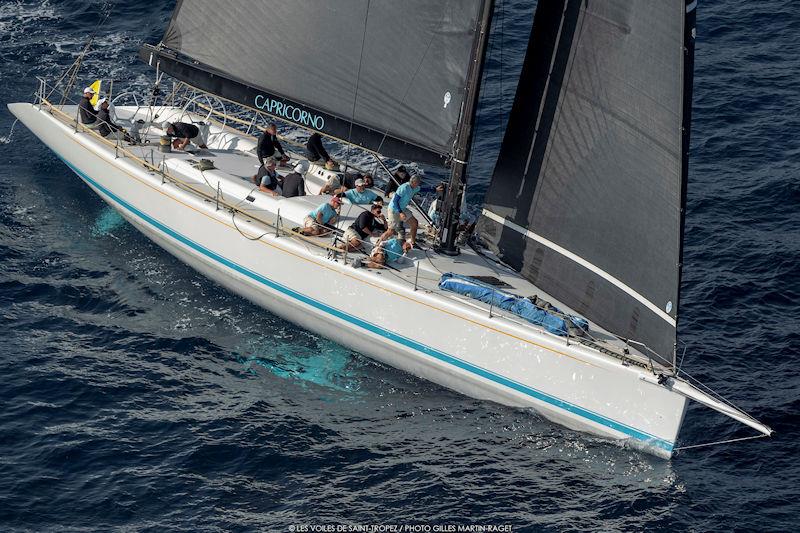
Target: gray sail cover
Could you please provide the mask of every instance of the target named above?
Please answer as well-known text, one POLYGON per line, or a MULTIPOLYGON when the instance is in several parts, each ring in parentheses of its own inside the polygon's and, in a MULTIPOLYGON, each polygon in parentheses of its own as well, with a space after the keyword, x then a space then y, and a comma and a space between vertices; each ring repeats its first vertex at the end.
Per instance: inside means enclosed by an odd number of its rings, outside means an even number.
POLYGON ((320 121, 314 122, 314 113, 318 111, 362 125, 443 154, 451 153, 482 0, 226 0, 179 0, 162 44, 248 85, 261 88, 309 107, 309 114, 293 121, 326 132, 320 121))
POLYGON ((686 99, 690 97, 691 81, 684 83, 686 55, 694 49, 684 51, 685 0, 555 0, 539 3, 527 56, 509 123, 478 227, 479 235, 487 246, 543 290, 614 334, 642 342, 672 362, 676 333, 684 192, 684 143, 688 138, 688 124, 684 124, 686 99))

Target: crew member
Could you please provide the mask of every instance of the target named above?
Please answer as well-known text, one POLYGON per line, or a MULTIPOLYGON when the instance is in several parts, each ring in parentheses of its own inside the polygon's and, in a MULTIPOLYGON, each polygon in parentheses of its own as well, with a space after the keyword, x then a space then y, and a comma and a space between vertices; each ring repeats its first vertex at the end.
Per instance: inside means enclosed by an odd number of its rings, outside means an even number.
POLYGON ((362 212, 350 226, 344 231, 344 244, 340 246, 340 250, 353 251, 360 250, 364 241, 370 236, 379 236, 386 228, 386 223, 385 219, 381 213, 382 209, 381 205, 376 203, 372 205, 369 211, 362 212))
POLYGON ((304 175, 306 170, 304 164, 301 162, 294 167, 293 172, 288 174, 282 178, 281 183, 282 194, 285 198, 289 198, 299 196, 303 196, 306 194, 304 184, 304 175))
POLYGON ((257 154, 259 161, 263 166, 264 162, 264 159, 268 157, 275 157, 276 152, 280 153, 280 164, 285 164, 290 159, 286 155, 279 140, 278 140, 276 124, 270 123, 259 138, 257 148, 257 154))
POLYGON ((345 174, 343 180, 342 189, 340 192, 351 189, 355 188, 355 182, 360 179, 364 180, 366 188, 370 188, 374 186, 374 181, 371 174, 367 173, 362 175, 359 171, 354 173, 349 173, 345 174))
POLYGON ((113 122, 110 116, 109 103, 105 97, 99 99, 96 107, 98 124, 97 131, 102 137, 108 137, 113 132, 122 134, 125 141, 134 144, 133 140, 123 128, 113 122))
POLYGON ((369 204, 378 198, 376 193, 366 188, 366 181, 363 179, 358 179, 354 182, 355 188, 349 189, 344 192, 345 197, 353 204, 369 204))
POLYGON ((96 127, 97 119, 96 112, 91 102, 91 100, 97 92, 91 87, 86 87, 83 91, 83 96, 79 105, 79 117, 81 124, 92 128, 96 127))
POLYGON ((278 176, 276 170, 276 161, 274 157, 269 157, 264 160, 264 164, 259 167, 258 172, 255 176, 252 177, 253 182, 258 186, 259 190, 273 196, 278 196, 277 188, 279 184, 278 176))
POLYGON ((306 156, 309 161, 314 162, 319 161, 321 158, 326 163, 332 160, 323 145, 321 135, 315 131, 309 138, 306 144, 306 156))
POLYGON ((174 137, 173 144, 173 148, 180 150, 184 150, 191 141, 195 141, 199 148, 205 149, 206 146, 199 137, 200 131, 198 127, 192 124, 181 122, 175 122, 173 123, 167 123, 166 132, 167 136, 174 137))
POLYGON ((390 229, 403 235, 403 222, 408 222, 411 231, 410 242, 412 246, 415 244, 418 222, 411 212, 408 207, 414 195, 420 191, 420 178, 417 174, 410 178, 410 181, 401 185, 392 197, 388 207, 388 221, 390 229))
POLYGON ((372 250, 369 260, 363 261, 360 257, 353 262, 354 267, 366 266, 370 268, 384 268, 387 264, 392 265, 397 265, 403 262, 406 254, 412 248, 411 244, 398 238, 391 238, 380 242, 372 250))
POLYGON ((389 180, 386 187, 385 192, 388 196, 393 194, 398 188, 401 185, 408 182, 410 178, 410 175, 407 170, 405 166, 401 165, 395 171, 392 179, 389 180))
POLYGON ((338 218, 338 210, 343 202, 339 196, 333 196, 329 201, 322 204, 308 214, 304 220, 304 227, 300 232, 305 235, 314 236, 319 236, 324 235, 335 229, 335 224, 338 218))

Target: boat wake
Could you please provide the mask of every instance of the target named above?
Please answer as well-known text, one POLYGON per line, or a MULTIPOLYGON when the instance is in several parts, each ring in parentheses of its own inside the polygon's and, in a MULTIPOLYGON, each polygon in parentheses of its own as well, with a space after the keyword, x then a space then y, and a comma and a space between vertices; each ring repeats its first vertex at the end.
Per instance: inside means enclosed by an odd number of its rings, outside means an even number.
POLYGON ((8 134, 4 136, 0 134, 0 144, 8 144, 12 141, 14 129, 18 122, 18 120, 15 120, 12 124, 8 134))

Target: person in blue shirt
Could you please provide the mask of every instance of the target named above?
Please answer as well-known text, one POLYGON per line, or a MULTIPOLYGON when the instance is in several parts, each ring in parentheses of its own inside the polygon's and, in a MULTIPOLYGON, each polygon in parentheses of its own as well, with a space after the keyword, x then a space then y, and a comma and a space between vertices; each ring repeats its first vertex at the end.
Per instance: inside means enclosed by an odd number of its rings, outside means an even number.
POLYGON ((320 236, 328 233, 335 228, 335 224, 338 218, 338 210, 343 202, 339 196, 333 196, 329 201, 322 204, 307 215, 304 221, 304 227, 301 231, 302 234, 312 236, 320 236))
POLYGON ((392 237, 380 242, 373 248, 368 262, 359 259, 352 264, 357 268, 361 266, 365 266, 369 268, 383 268, 387 265, 394 266, 401 264, 404 260, 406 253, 410 251, 412 247, 410 243, 398 238, 392 237))
POLYGON ((420 178, 417 174, 410 178, 409 182, 400 185, 395 193, 392 197, 388 207, 387 220, 389 228, 401 235, 404 235, 403 222, 408 223, 411 233, 409 242, 412 247, 415 245, 418 223, 416 219, 408 208, 414 195, 420 191, 420 178))
POLYGON ((355 188, 355 182, 360 179, 364 180, 366 188, 372 188, 374 184, 374 180, 371 174, 367 173, 362 175, 359 171, 354 173, 346 173, 343 178, 343 181, 341 191, 342 193, 346 190, 355 188))
POLYGON ((355 188, 347 190, 344 193, 346 198, 353 204, 357 204, 364 205, 373 203, 379 196, 371 190, 367 189, 366 183, 364 179, 357 179, 355 182, 355 188))

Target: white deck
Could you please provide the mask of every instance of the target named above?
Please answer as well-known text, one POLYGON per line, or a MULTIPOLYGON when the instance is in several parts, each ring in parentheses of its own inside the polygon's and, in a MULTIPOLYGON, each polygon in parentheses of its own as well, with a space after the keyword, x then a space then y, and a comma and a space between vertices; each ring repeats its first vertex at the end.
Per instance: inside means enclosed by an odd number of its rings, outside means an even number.
MULTIPOLYGON (((329 199, 329 195, 312 195, 311 192, 318 192, 333 172, 313 163, 309 163, 309 170, 305 175, 307 195, 293 198, 274 197, 258 190, 250 179, 258 171, 259 163, 255 153, 256 139, 232 130, 212 126, 207 143, 209 148, 187 152, 174 150, 163 154, 159 149, 159 139, 165 132, 151 124, 145 138, 149 143, 125 147, 139 157, 163 167, 172 175, 206 195, 215 197, 219 187, 221 201, 258 220, 276 225, 280 213, 280 226, 287 230, 301 225, 307 213, 329 199), (208 159, 214 162, 215 169, 201 172, 192 165, 200 159, 208 159)), ((447 272, 468 276, 492 276, 509 285, 501 289, 523 297, 538 295, 569 314, 580 314, 537 287, 511 269, 478 253, 470 247, 463 247, 459 256, 453 257, 436 253, 424 237, 424 218, 417 213, 420 226, 418 238, 421 248, 410 251, 407 260, 391 269, 373 270, 374 275, 395 277, 422 290, 441 293, 466 305, 481 309, 487 314, 508 319, 542 332, 542 328, 510 313, 493 308, 482 302, 439 289, 438 284, 442 274, 447 272)), ((590 321, 590 335, 600 346, 622 357, 624 349, 626 358, 636 362, 662 368, 660 364, 590 321)), ((337 226, 343 230, 368 206, 354 205, 344 200, 337 226)), ((332 238, 307 238, 309 251, 323 257, 330 257, 329 250, 322 246, 334 244, 332 238), (310 243, 321 244, 318 249, 310 243)), ((133 110, 119 107, 116 111, 118 124, 130 129, 133 110)), ((284 175, 290 172, 298 161, 307 161, 299 154, 287 149, 292 161, 288 165, 277 168, 279 174, 284 175)), ((161 112, 158 121, 167 121, 173 114, 161 112)), ((557 337, 565 343, 577 341, 573 338, 557 337)), ((347 253, 347 261, 362 254, 347 253)), ((332 260, 344 261, 346 255, 340 254, 332 260)), ((69 114, 76 111, 67 105, 65 112, 69 114)), ((184 115, 184 122, 190 118, 184 115)))

